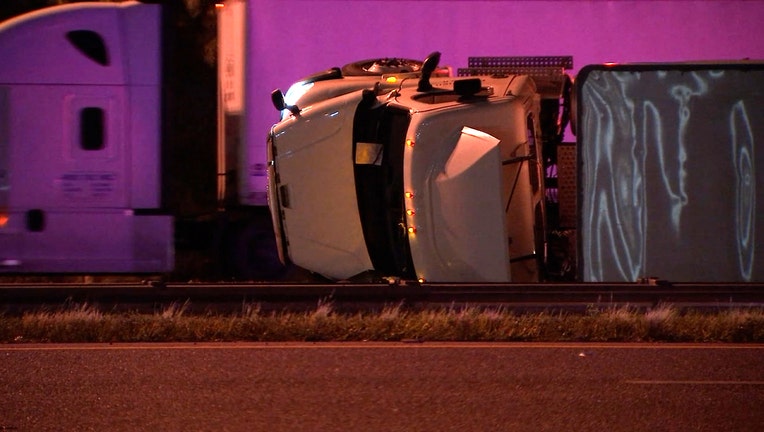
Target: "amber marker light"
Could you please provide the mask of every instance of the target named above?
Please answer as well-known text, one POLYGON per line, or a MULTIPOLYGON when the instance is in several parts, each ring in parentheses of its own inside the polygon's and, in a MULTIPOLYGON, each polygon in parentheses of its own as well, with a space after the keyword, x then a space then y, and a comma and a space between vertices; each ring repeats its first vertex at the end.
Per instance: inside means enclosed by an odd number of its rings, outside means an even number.
POLYGON ((415 215, 415 212, 412 210, 408 209, 407 211, 406 209, 406 213, 408 216, 412 216, 415 215))
POLYGON ((215 6, 217 9, 221 9, 225 7, 226 6, 222 3, 216 3, 215 6))
POLYGON ((425 281, 426 280, 422 277, 419 277, 418 280, 419 283, 424 283, 425 281))
POLYGON ((414 227, 408 227, 407 230, 409 234, 415 234, 416 232, 416 228, 414 227))
POLYGON ((406 192, 404 193, 405 197, 410 199, 414 197, 414 194, 411 192, 406 192))
POLYGON ((411 139, 407 139, 406 142, 406 146, 409 147, 413 147, 415 144, 413 140, 411 139))
POLYGON ((397 82, 397 77, 393 76, 389 76, 391 77, 387 77, 385 81, 388 83, 393 84, 397 82))

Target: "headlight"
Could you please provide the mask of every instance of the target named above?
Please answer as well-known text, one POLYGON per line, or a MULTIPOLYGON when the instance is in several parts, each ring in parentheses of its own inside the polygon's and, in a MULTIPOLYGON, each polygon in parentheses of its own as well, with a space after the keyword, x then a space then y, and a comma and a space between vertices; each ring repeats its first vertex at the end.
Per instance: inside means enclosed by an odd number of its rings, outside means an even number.
MULTIPOLYGON (((306 82, 302 81, 294 84, 289 88, 284 97, 285 104, 289 106, 294 105, 298 105, 299 100, 313 87, 314 83, 312 82, 306 82)), ((289 115, 289 110, 283 110, 281 117, 282 119, 289 115)))

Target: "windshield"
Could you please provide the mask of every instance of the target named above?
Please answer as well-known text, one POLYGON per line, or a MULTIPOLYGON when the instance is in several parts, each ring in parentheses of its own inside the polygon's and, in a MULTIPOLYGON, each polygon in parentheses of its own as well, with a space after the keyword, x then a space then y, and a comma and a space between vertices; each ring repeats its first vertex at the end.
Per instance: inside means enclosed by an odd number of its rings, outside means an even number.
POLYGON ((371 260, 375 269, 385 274, 412 278, 414 273, 405 227, 405 220, 403 196, 403 157, 406 134, 410 120, 408 111, 383 105, 375 106, 376 98, 365 98, 358 107, 354 121, 354 169, 359 211, 364 237, 371 260))

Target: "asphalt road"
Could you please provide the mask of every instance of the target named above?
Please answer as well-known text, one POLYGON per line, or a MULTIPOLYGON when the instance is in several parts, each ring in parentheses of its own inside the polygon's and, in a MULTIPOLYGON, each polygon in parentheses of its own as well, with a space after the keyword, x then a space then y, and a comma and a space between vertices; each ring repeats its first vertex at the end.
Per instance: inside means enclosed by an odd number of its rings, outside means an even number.
POLYGON ((297 344, 227 344, 0 345, 0 431, 502 431, 764 431, 764 345, 538 344, 411 344, 399 343, 297 344))

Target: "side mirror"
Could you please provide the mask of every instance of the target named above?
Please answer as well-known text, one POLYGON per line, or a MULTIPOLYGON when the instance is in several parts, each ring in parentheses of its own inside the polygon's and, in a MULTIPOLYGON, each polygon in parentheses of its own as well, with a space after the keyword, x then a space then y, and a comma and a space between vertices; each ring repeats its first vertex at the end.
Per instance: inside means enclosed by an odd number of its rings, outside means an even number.
POLYGON ((432 74, 438 66, 440 59, 441 53, 436 51, 432 53, 424 60, 421 71, 422 74, 419 81, 417 89, 418 92, 424 92, 432 90, 433 86, 431 85, 430 80, 432 74))
POLYGON ((273 104, 276 109, 280 112, 284 110, 289 110, 293 115, 298 116, 300 112, 299 108, 295 105, 287 105, 284 99, 283 93, 278 88, 271 93, 271 99, 273 104))

